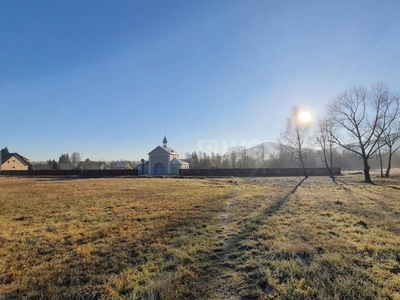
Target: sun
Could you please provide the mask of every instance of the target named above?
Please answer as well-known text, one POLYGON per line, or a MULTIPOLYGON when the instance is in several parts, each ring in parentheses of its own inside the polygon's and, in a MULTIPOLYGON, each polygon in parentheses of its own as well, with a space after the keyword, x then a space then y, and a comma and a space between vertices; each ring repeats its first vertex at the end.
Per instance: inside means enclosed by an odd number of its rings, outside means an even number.
POLYGON ((300 122, 305 123, 309 123, 311 121, 312 117, 311 112, 307 110, 303 110, 299 112, 298 117, 300 122))

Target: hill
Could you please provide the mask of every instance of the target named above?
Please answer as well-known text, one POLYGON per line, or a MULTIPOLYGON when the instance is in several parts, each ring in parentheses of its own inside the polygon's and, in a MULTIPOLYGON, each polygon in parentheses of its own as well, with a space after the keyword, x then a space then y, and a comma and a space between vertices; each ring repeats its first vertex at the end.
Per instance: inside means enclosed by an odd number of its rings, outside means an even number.
POLYGON ((258 158, 261 157, 261 156, 264 151, 264 156, 265 160, 267 160, 276 155, 279 153, 279 144, 274 142, 265 142, 258 145, 248 148, 249 154, 254 157, 258 158))

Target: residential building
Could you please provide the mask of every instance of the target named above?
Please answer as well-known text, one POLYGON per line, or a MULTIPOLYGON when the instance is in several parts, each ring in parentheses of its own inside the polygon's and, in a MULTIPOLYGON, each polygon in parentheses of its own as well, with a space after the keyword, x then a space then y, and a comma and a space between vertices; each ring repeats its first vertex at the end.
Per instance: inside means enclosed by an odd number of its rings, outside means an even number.
POLYGON ((98 168, 101 170, 105 170, 109 169, 108 165, 104 162, 103 161, 99 161, 97 164, 98 168))
POLYGON ((75 169, 82 170, 98 170, 100 169, 97 163, 98 162, 90 161, 83 161, 78 164, 75 169))
POLYGON ((51 170, 51 167, 47 164, 49 163, 35 163, 32 166, 34 171, 35 170, 51 170))
POLYGON ((0 155, 1 156, 1 160, 0 162, 1 166, 1 170, 5 171, 8 170, 28 170, 30 164, 28 159, 21 155, 17 153, 5 153, 7 154, 0 155))
POLYGON ((128 170, 133 169, 133 168, 132 164, 128 161, 118 161, 115 166, 114 169, 124 169, 128 170))

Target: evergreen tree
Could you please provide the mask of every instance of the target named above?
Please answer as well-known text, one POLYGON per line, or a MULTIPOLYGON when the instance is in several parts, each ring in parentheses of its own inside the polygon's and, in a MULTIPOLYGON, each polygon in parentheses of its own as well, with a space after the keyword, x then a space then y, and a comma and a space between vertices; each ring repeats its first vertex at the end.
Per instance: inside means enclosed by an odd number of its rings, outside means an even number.
POLYGON ((59 158, 59 162, 60 166, 62 164, 71 164, 71 161, 68 153, 64 154, 62 154, 59 158))
POLYGON ((9 151, 7 147, 3 147, 5 148, 1 149, 1 155, 4 155, 9 153, 9 151))
POLYGON ((59 165, 54 159, 52 162, 52 169, 55 170, 59 170, 60 168, 59 169, 59 165))

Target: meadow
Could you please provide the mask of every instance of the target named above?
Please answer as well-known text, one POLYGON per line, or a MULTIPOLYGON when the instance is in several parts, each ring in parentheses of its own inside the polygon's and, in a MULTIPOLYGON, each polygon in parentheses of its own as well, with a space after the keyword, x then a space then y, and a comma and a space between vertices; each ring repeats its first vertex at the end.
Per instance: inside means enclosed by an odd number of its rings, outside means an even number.
POLYGON ((105 179, 27 178, 0 177, 0 299, 400 299, 400 177, 386 178, 373 177, 375 185, 363 184, 363 175, 346 175, 337 178, 337 183, 326 177, 298 178, 209 178, 191 179, 169 178, 109 178, 105 179))

